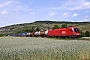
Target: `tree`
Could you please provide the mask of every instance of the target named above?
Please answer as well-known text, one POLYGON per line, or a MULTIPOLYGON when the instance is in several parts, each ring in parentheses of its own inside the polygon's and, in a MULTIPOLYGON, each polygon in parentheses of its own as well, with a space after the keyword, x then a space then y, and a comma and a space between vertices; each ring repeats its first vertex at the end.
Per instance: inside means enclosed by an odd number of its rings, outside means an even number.
POLYGON ((53 29, 57 29, 61 27, 57 25, 55 25, 54 24, 53 29))
POLYGON ((24 29, 18 30, 14 33, 16 34, 26 32, 32 32, 32 29, 28 28, 24 29))
POLYGON ((21 32, 22 31, 18 30, 15 32, 16 34, 21 33, 21 32))
POLYGON ((89 31, 86 31, 85 34, 86 37, 89 37, 90 35, 89 31))
POLYGON ((38 27, 34 30, 36 31, 40 31, 40 28, 38 27))
POLYGON ((84 32, 81 30, 80 32, 82 37, 84 37, 85 36, 85 32, 84 32))
POLYGON ((5 34, 0 34, 0 37, 3 37, 4 35, 5 34))
POLYGON ((62 24, 61 28, 66 28, 67 26, 67 24, 62 24))

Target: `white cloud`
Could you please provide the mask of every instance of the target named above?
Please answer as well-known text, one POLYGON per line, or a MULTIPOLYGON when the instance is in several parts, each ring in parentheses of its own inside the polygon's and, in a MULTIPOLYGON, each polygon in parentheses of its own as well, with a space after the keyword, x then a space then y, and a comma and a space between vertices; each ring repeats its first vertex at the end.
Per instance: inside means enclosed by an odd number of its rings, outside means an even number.
POLYGON ((65 16, 69 15, 69 12, 65 12, 64 14, 63 12, 63 16, 65 16))
POLYGON ((15 2, 13 3, 19 4, 22 2, 15 2))
POLYGON ((55 13, 53 12, 51 12, 50 15, 51 16, 55 15, 55 13))
POLYGON ((10 6, 13 6, 11 3, 10 6))
POLYGON ((3 14, 8 14, 7 11, 3 10, 2 13, 3 14))
POLYGON ((90 16, 85 16, 84 19, 88 19, 89 17, 90 16))
POLYGON ((84 5, 84 8, 90 8, 90 2, 86 2, 84 5))
POLYGON ((85 22, 89 21, 89 16, 85 16, 83 19, 84 23, 85 22))
POLYGON ((4 7, 11 4, 13 1, 7 1, 9 2, 1 3, 0 4, 0 8, 3 7, 4 7))
POLYGON ((79 15, 75 13, 74 15, 73 13, 73 17, 75 17, 79 15))
POLYGON ((90 7, 90 2, 89 2, 86 0, 77 0, 73 1, 75 0, 71 1, 71 0, 70 1, 66 3, 63 5, 63 9, 67 10, 65 9, 72 10, 78 10, 89 9, 90 7), (78 2, 77 3, 77 1, 78 1, 78 2))
POLYGON ((38 9, 41 10, 78 10, 89 9, 90 7, 90 2, 89 2, 86 0, 69 0, 69 1, 65 3, 66 2, 62 3, 64 4, 58 7, 53 7, 45 9, 38 9))
POLYGON ((85 22, 86 22, 90 21, 87 19, 82 20, 85 22))
POLYGON ((36 14, 36 12, 32 12, 29 14, 34 14, 32 15, 36 14))
POLYGON ((66 9, 73 10, 77 10, 82 9, 82 6, 76 6, 74 7, 69 7, 66 9))

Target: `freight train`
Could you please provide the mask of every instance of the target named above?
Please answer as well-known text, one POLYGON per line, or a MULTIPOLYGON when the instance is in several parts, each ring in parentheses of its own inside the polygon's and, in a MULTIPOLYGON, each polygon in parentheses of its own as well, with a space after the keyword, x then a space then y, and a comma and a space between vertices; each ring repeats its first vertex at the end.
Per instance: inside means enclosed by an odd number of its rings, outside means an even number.
POLYGON ((45 30, 41 31, 31 32, 27 32, 16 34, 11 34, 8 36, 13 36, 26 37, 56 37, 67 38, 65 37, 70 38, 77 38, 81 37, 80 31, 77 27, 73 26, 70 26, 66 28, 52 29, 48 30, 44 31, 45 30))
POLYGON ((26 37, 32 36, 37 37, 37 36, 44 37, 61 37, 65 38, 66 36, 67 38, 71 37, 69 38, 73 37, 71 38, 76 37, 81 37, 80 30, 76 27, 74 26, 70 26, 66 28, 53 29, 47 30, 48 31, 43 31, 31 32, 26 34, 26 37))

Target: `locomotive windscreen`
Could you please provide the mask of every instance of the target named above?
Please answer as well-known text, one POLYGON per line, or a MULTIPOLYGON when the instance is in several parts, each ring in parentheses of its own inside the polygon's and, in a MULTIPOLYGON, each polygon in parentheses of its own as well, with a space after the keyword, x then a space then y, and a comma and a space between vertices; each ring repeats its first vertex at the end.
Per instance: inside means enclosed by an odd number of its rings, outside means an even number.
POLYGON ((74 30, 77 34, 78 33, 80 32, 78 28, 74 28, 74 30))

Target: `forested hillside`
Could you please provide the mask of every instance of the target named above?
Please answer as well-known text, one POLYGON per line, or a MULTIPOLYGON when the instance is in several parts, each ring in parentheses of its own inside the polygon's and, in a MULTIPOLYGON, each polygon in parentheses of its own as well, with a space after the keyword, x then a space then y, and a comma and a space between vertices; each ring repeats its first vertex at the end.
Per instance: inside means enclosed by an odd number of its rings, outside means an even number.
POLYGON ((81 31, 86 32, 84 31, 89 31, 90 33, 90 29, 89 25, 90 27, 90 22, 71 22, 61 21, 63 22, 55 21, 34 21, 36 22, 28 23, 18 24, 9 26, 1 27, 0 30, 0 34, 5 34, 5 35, 13 33, 27 32, 32 31, 32 29, 35 30, 35 29, 39 30, 45 30, 50 29, 55 25, 57 25, 61 27, 63 23, 64 24, 67 24, 67 26, 74 26, 78 27, 81 31), (40 29, 38 29, 38 28, 39 28, 40 29))

